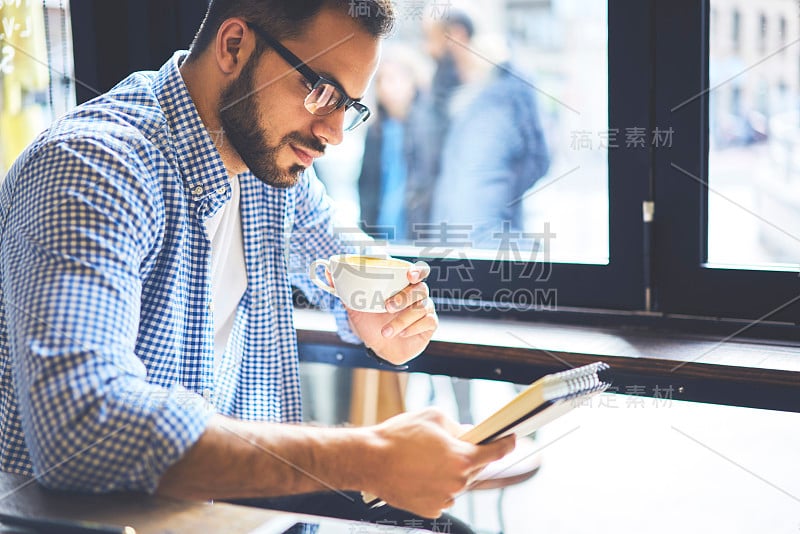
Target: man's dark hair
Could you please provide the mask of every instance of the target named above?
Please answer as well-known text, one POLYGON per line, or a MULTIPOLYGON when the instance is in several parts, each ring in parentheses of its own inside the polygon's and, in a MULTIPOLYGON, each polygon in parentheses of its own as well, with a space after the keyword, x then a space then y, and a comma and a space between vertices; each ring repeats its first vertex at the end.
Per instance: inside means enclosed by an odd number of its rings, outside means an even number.
POLYGON ((465 32, 468 38, 470 39, 474 36, 475 30, 474 22, 473 21, 469 14, 464 11, 453 8, 445 18, 445 23, 447 27, 460 26, 465 32))
MULTIPOLYGON (((206 16, 191 46, 192 56, 196 56, 203 52, 213 42, 220 27, 225 20, 235 17, 239 17, 256 24, 267 31, 278 40, 290 39, 303 33, 309 22, 324 8, 332 8, 350 16, 367 32, 375 38, 384 37, 391 31, 395 20, 395 15, 391 0, 211 0, 206 16)), ((259 46, 256 53, 260 53, 264 48, 259 46)))

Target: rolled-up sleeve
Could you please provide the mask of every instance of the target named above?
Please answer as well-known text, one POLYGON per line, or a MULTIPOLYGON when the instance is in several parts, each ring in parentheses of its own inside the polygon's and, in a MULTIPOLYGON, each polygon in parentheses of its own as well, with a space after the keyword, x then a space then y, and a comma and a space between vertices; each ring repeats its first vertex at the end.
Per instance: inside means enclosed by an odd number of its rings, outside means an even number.
POLYGON ((2 247, 2 287, 12 368, 21 421, 35 476, 44 485, 56 489, 101 492, 128 490, 154 492, 162 474, 194 444, 203 432, 213 412, 201 397, 177 385, 168 389, 148 383, 146 369, 136 352, 142 285, 140 266, 158 238, 163 206, 144 163, 131 155, 123 142, 117 146, 99 138, 50 142, 28 157, 24 167, 15 174, 9 199, 4 200, 2 247))

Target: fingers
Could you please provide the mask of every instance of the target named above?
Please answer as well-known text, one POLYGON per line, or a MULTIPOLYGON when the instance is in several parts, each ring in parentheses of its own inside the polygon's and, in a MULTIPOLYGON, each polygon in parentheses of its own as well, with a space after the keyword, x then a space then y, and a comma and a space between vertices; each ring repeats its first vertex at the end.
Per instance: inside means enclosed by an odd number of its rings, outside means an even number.
POLYGON ((459 425, 438 408, 428 408, 419 412, 406 412, 385 421, 374 428, 386 443, 380 450, 390 450, 389 460, 381 459, 380 464, 386 467, 375 479, 380 483, 373 492, 385 499, 391 505, 408 510, 423 517, 434 518, 439 517, 444 509, 452 506, 457 496, 462 493, 475 466, 471 456, 474 445, 453 438, 449 430, 459 425))
POLYGON ((459 426, 458 432, 458 436, 461 436, 471 430, 475 426, 474 424, 470 424, 460 423, 459 426))
POLYGON ((423 281, 430 273, 430 267, 424 262, 418 261, 408 270, 407 275, 410 284, 398 293, 385 301, 386 312, 393 313, 402 312, 417 303, 429 298, 430 294, 428 286, 423 281))
POLYGON ((428 285, 424 283, 417 283, 408 286, 396 294, 385 301, 385 307, 388 312, 400 312, 416 303, 428 298, 430 294, 428 285))
POLYGON ((429 276, 430 272, 430 266, 426 262, 422 261, 417 261, 414 265, 409 268, 407 275, 410 284, 415 284, 420 282, 429 276))
POLYGON ((516 443, 516 436, 512 434, 505 437, 486 444, 477 446, 478 449, 473 458, 478 463, 488 464, 505 456, 514 450, 516 443))
POLYGON ((463 426, 456 421, 450 418, 445 416, 441 423, 449 434, 454 437, 457 438, 464 433, 463 426))
POLYGON ((470 471, 468 478, 468 482, 464 491, 468 491, 476 482, 479 476, 487 467, 486 465, 482 465, 477 467, 470 471))
POLYGON ((433 302, 429 297, 413 304, 402 312, 396 315, 389 324, 382 329, 382 335, 388 338, 398 336, 407 337, 427 332, 434 332, 438 327, 439 321, 434 306, 433 302))
POLYGON ((387 311, 398 313, 382 330, 383 336, 389 338, 398 335, 405 337, 435 330, 438 326, 438 320, 433 302, 429 296, 429 289, 426 283, 418 283, 407 287, 386 301, 387 311))
POLYGON ((419 412, 407 412, 391 418, 375 427, 379 434, 387 438, 387 443, 397 445, 395 453, 390 455, 391 461, 381 463, 396 471, 387 473, 377 491, 389 504, 412 511, 418 515, 432 518, 439 517, 443 510, 452 506, 456 498, 466 490, 488 463, 500 458, 512 450, 514 446, 514 436, 484 445, 477 446, 455 438, 464 429, 438 408, 428 408, 419 412))
POLYGON ((384 326, 381 333, 384 337, 389 338, 399 335, 407 337, 434 331, 438 326, 438 318, 436 314, 434 305, 430 297, 429 287, 421 281, 430 274, 430 267, 424 262, 417 262, 408 270, 408 279, 412 283, 397 294, 386 300, 385 304, 387 312, 397 314, 390 323, 384 326))

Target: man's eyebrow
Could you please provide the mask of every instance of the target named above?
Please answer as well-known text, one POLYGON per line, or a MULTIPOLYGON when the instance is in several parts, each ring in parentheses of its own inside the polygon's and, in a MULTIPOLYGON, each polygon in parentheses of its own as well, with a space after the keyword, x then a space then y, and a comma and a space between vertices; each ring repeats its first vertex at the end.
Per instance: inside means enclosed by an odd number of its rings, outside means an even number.
MULTIPOLYGON (((318 71, 319 75, 335 83, 340 87, 342 91, 346 91, 345 90, 342 84, 334 75, 329 72, 325 71, 318 71)), ((345 92, 346 95, 354 101, 359 102, 363 99, 363 96, 356 98, 350 97, 350 95, 345 92)))

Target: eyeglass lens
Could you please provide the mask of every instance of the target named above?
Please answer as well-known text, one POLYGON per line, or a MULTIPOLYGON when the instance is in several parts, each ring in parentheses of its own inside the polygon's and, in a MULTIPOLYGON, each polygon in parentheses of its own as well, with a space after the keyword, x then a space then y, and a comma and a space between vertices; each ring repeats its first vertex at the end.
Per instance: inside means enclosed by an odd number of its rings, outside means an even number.
MULTIPOLYGON (((310 92, 305 100, 305 106, 313 115, 326 115, 335 111, 344 98, 340 91, 331 84, 321 83, 310 92)), ((363 118, 364 113, 358 110, 355 106, 352 106, 345 111, 343 126, 344 131, 353 129, 361 123, 363 118)))
POLYGON ((316 86, 308 95, 305 100, 305 106, 312 114, 319 115, 326 115, 333 112, 342 100, 342 96, 338 90, 333 86, 327 83, 323 83, 316 86))
POLYGON ((349 131, 353 129, 359 125, 365 120, 366 112, 359 111, 356 107, 351 107, 346 110, 343 123, 343 128, 345 131, 349 131))

